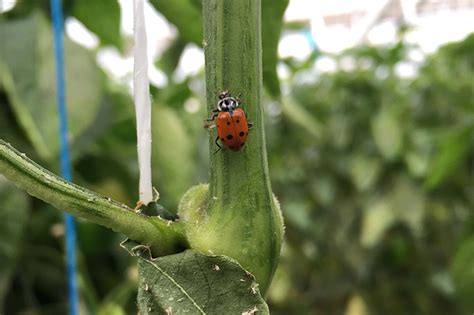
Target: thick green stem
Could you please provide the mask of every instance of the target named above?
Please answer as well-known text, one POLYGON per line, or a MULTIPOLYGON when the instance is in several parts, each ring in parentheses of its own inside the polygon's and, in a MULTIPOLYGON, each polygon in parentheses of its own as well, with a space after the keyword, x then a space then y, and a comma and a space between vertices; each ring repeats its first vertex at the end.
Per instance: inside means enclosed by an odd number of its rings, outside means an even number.
POLYGON ((248 118, 254 125, 250 132, 247 144, 240 152, 236 153, 229 150, 223 150, 221 154, 213 154, 215 150, 214 138, 210 139, 211 164, 210 193, 217 199, 210 208, 219 207, 227 203, 233 203, 249 199, 241 193, 228 194, 232 191, 239 192, 247 191, 251 195, 258 191, 265 192, 269 199, 271 190, 269 181, 262 113, 262 69, 261 24, 260 0, 214 0, 212 1, 203 1, 204 8, 205 34, 206 78, 208 108, 209 112, 216 107, 218 93, 223 90, 228 90, 235 96, 240 95, 241 107, 247 112, 248 118))
POLYGON ((199 230, 189 236, 192 247, 207 248, 214 253, 223 254, 233 257, 256 276, 262 292, 266 292, 277 264, 283 231, 280 212, 272 196, 267 161, 263 123, 262 92, 261 0, 203 0, 204 28, 204 43, 206 66, 207 99, 209 112, 216 107, 217 97, 220 91, 227 90, 234 96, 239 96, 242 108, 247 112, 247 118, 254 126, 249 134, 247 143, 238 153, 225 149, 214 155, 216 149, 214 141, 215 134, 211 135, 210 144, 211 171, 209 190, 207 197, 206 224, 201 224, 199 230))
POLYGON ((43 168, 32 161, 4 141, 0 139, 0 173, 30 194, 48 203, 61 210, 67 211, 76 216, 81 217, 119 232, 144 245, 150 246, 154 254, 159 255, 174 253, 180 251, 186 244, 182 223, 176 223, 155 217, 148 217, 135 212, 127 206, 66 181, 43 168))

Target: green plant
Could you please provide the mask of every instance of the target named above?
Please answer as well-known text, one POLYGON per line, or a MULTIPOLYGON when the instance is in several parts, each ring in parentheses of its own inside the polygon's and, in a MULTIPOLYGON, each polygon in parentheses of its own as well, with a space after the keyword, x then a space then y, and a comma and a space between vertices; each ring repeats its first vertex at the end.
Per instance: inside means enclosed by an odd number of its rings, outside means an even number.
POLYGON ((219 154, 214 154, 214 140, 210 140, 211 173, 209 189, 207 185, 200 185, 190 189, 183 198, 178 209, 179 220, 175 222, 164 219, 159 216, 148 216, 137 212, 118 202, 62 180, 33 162, 4 141, 0 139, 0 172, 30 194, 49 203, 57 208, 124 234, 131 240, 124 243, 124 247, 138 259, 139 277, 138 306, 141 313, 182 312, 191 311, 196 313, 247 312, 259 311, 266 313, 268 309, 259 292, 265 295, 276 267, 283 235, 283 224, 278 203, 271 192, 266 156, 262 111, 262 78, 260 25, 261 21, 260 1, 223 1, 210 0, 203 3, 206 62, 208 107, 213 109, 218 91, 224 89, 242 92, 243 104, 255 126, 246 147, 238 153, 223 151, 219 154))

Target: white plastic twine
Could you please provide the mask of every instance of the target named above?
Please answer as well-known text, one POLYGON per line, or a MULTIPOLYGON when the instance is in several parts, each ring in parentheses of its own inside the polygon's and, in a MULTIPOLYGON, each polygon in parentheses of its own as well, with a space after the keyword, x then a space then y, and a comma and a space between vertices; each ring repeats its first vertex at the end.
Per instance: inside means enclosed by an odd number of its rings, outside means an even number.
POLYGON ((144 0, 134 0, 134 38, 135 42, 134 51, 134 96, 137 127, 137 136, 138 158, 140 175, 139 186, 139 201, 146 205, 153 200, 151 173, 151 107, 149 91, 148 65, 147 54, 147 42, 144 13, 144 0))

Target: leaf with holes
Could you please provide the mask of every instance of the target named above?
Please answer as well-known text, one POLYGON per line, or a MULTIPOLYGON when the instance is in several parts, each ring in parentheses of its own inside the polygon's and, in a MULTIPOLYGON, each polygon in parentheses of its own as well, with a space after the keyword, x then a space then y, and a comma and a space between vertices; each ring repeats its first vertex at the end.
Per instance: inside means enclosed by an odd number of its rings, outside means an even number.
POLYGON ((237 262, 226 256, 208 256, 191 250, 187 250, 181 253, 162 257, 154 259, 150 258, 149 252, 145 246, 139 245, 131 241, 126 241, 123 245, 130 253, 138 258, 139 278, 138 307, 141 314, 244 314, 269 314, 268 307, 260 294, 255 278, 241 267, 237 262))

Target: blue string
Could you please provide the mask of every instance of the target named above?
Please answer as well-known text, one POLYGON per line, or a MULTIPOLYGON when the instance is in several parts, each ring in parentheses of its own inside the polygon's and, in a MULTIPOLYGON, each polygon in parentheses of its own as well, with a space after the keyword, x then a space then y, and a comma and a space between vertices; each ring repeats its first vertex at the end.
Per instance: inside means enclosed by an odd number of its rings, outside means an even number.
POLYGON ((319 48, 311 32, 310 28, 305 28, 303 31, 303 35, 304 35, 310 47, 313 51, 318 50, 319 48))
MULTIPOLYGON (((63 21, 61 0, 51 0, 51 7, 54 35, 54 39, 56 66, 56 79, 57 97, 59 117, 60 156, 61 172, 65 180, 71 181, 72 177, 68 138, 68 124, 65 93, 64 62, 63 53, 63 21)), ((74 217, 69 214, 65 213, 64 218, 66 230, 66 255, 68 280, 69 294, 70 315, 78 315, 78 297, 77 288, 76 265, 76 237, 74 217)))

